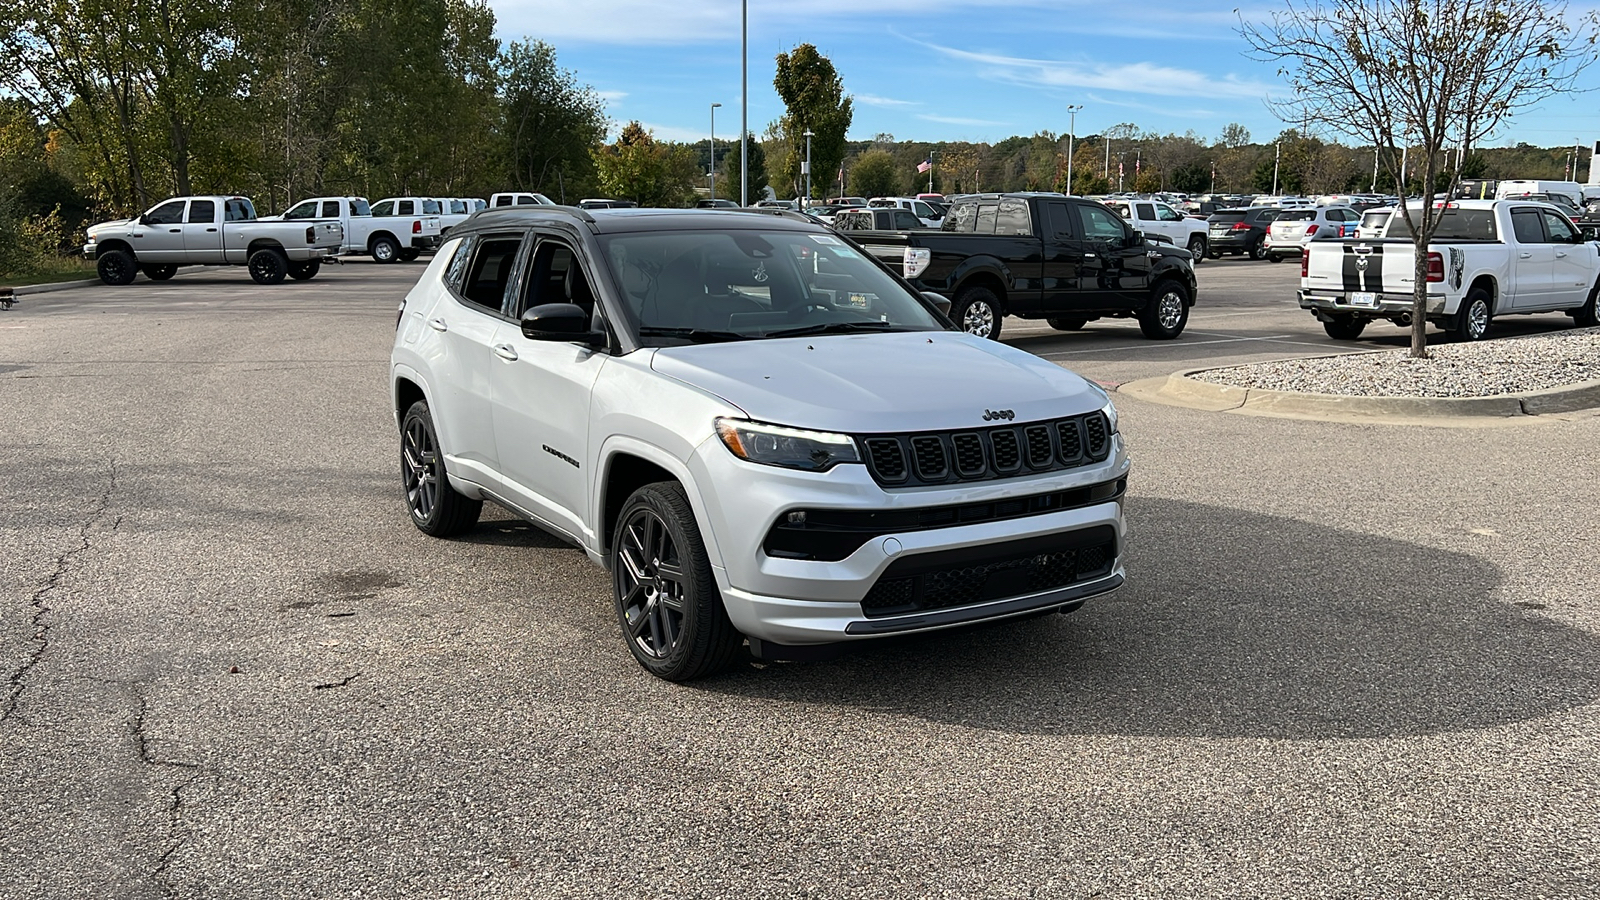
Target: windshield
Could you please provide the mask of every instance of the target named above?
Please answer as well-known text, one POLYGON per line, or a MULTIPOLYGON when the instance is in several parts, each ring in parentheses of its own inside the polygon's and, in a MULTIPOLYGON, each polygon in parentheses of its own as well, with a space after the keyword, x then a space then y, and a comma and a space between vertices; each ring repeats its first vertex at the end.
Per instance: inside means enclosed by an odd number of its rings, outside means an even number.
POLYGON ((643 346, 670 346, 708 340, 743 340, 830 332, 943 330, 938 321, 921 300, 846 241, 832 234, 780 231, 675 231, 604 235, 599 238, 612 273, 637 324, 643 346))

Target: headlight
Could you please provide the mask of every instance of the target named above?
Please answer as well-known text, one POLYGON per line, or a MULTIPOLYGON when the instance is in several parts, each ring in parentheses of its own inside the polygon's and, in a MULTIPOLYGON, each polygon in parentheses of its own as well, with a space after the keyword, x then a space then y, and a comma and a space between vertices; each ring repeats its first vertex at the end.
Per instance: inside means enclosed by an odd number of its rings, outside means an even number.
POLYGON ((724 445, 737 457, 756 463, 812 471, 824 471, 839 463, 857 463, 861 461, 853 438, 844 435, 796 429, 729 418, 718 418, 715 423, 718 435, 724 445))

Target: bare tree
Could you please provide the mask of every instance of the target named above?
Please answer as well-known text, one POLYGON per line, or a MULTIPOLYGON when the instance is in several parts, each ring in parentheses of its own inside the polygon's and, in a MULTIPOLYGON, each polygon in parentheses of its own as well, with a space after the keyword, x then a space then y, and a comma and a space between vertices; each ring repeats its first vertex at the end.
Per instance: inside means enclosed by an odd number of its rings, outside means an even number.
POLYGON ((1285 9, 1256 24, 1240 18, 1240 32, 1259 59, 1278 63, 1290 87, 1289 99, 1269 102, 1283 121, 1319 125, 1374 144, 1401 197, 1400 211, 1414 236, 1415 255, 1411 357, 1426 358, 1427 249, 1442 215, 1430 197, 1443 175, 1453 185, 1467 152, 1518 113, 1552 95, 1571 92, 1578 73, 1595 61, 1600 21, 1593 12, 1570 16, 1566 3, 1537 0, 1285 0, 1285 9), (1410 147, 1406 170, 1421 176, 1425 198, 1413 209, 1401 180, 1401 147, 1410 147))

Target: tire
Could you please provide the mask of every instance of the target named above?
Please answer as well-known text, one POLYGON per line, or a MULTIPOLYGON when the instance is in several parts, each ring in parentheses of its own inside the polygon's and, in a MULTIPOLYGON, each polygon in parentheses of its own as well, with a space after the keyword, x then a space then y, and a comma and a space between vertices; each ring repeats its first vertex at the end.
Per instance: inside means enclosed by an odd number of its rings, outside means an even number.
POLYGON ((641 487, 628 498, 619 514, 610 550, 614 600, 623 637, 637 661, 651 674, 669 681, 687 681, 717 672, 729 666, 742 644, 742 637, 730 623, 684 488, 675 482, 658 482, 641 487))
POLYGON ((300 262, 289 262, 288 267, 288 274, 292 279, 303 281, 312 279, 319 273, 321 264, 321 260, 311 260, 300 262))
POLYGON ((1273 254, 1275 255, 1269 255, 1266 257, 1269 262, 1274 264, 1282 262, 1283 257, 1273 254))
POLYGON ((285 279, 288 269, 288 260, 281 250, 273 248, 265 248, 255 252, 249 257, 248 264, 249 273, 257 284, 268 285, 281 283, 285 279))
POLYGON ((1170 340, 1180 336, 1186 325, 1189 313, 1190 299, 1188 288, 1178 281, 1169 279, 1159 282, 1153 289, 1148 303, 1138 316, 1141 329, 1145 337, 1154 340, 1170 340))
POLYGON ((386 235, 380 235, 372 240, 370 247, 371 255, 376 262, 388 264, 398 261, 401 248, 398 243, 393 237, 386 235))
POLYGON ((411 519, 419 530, 434 537, 446 537, 462 533, 472 528, 480 517, 483 501, 471 499, 457 492, 450 484, 427 401, 416 401, 407 411, 401 423, 400 461, 403 492, 411 519))
POLYGON ((413 248, 404 248, 398 251, 398 259, 403 262, 410 262, 416 260, 420 254, 420 250, 413 248))
MULTIPOLYGON (((1206 255, 1209 260, 1217 260, 1221 258, 1222 254, 1218 251, 1208 251, 1206 255)), ((1238 255, 1237 253, 1232 255, 1238 255)))
POLYGON ((1208 251, 1208 240, 1206 236, 1202 234, 1194 234, 1189 240, 1187 248, 1197 262, 1203 259, 1210 258, 1215 259, 1208 251))
POLYGON ((1593 327, 1600 324, 1600 309, 1597 309, 1597 303, 1600 303, 1600 284, 1591 293, 1585 305, 1569 312, 1577 327, 1593 327))
POLYGON ((1084 318, 1072 317, 1055 317, 1047 319, 1047 323, 1054 329, 1060 331, 1077 331, 1083 329, 1088 320, 1084 318))
POLYGON ((1462 342, 1474 342, 1483 339, 1490 327, 1493 315, 1492 302, 1487 291, 1480 288, 1471 289, 1462 302, 1456 315, 1449 324, 1450 335, 1456 340, 1462 342))
POLYGON ((126 250, 113 250, 100 253, 96 266, 98 276, 104 284, 116 286, 127 285, 133 281, 137 273, 137 269, 133 255, 126 250))
POLYGON ((1366 319, 1358 319, 1350 315, 1338 315, 1334 321, 1324 321, 1323 326, 1329 337, 1339 340, 1355 340, 1361 335, 1367 323, 1366 319))
POLYGON ((172 264, 163 264, 161 265, 149 265, 142 267, 141 271, 150 279, 156 281, 165 281, 171 279, 176 274, 178 267, 172 264))
POLYGON ((959 293, 952 307, 950 318, 961 331, 981 337, 998 340, 1001 332, 1004 313, 994 292, 987 287, 975 286, 966 288, 959 293))
POLYGON ((1264 258, 1265 254, 1264 245, 1264 240, 1258 238, 1250 247, 1248 251, 1248 255, 1250 259, 1258 261, 1264 258))

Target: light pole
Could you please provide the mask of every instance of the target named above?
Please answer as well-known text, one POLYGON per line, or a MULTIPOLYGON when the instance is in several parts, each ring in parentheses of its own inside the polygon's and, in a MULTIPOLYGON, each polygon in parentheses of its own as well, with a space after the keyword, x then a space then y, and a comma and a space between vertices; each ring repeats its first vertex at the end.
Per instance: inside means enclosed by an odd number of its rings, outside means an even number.
POLYGON ((1067 189, 1065 193, 1072 194, 1073 150, 1073 143, 1075 128, 1075 116, 1077 111, 1083 109, 1083 105, 1068 105, 1069 117, 1069 140, 1067 164, 1067 189))
POLYGON ((722 103, 712 102, 710 106, 711 129, 710 134, 710 147, 711 151, 710 164, 711 175, 710 196, 712 200, 716 200, 715 186, 715 170, 716 166, 715 159, 715 109, 721 107, 722 103))
POLYGON ((1281 144, 1275 142, 1275 158, 1273 182, 1272 194, 1275 198, 1278 194, 1279 174, 1279 164, 1281 160, 1281 144))
POLYGON ((814 134, 811 130, 807 129, 804 133, 806 140, 806 154, 804 166, 805 184, 805 192, 800 205, 803 210, 808 204, 812 188, 811 181, 811 140, 814 134))
POLYGON ((741 123, 740 138, 741 146, 740 157, 741 169, 740 192, 740 206, 744 207, 749 205, 748 190, 748 144, 749 140, 748 117, 748 0, 742 0, 741 5, 741 123))
POLYGON ((928 158, 929 166, 929 172, 928 193, 934 193, 934 157, 936 150, 930 149, 928 158))

